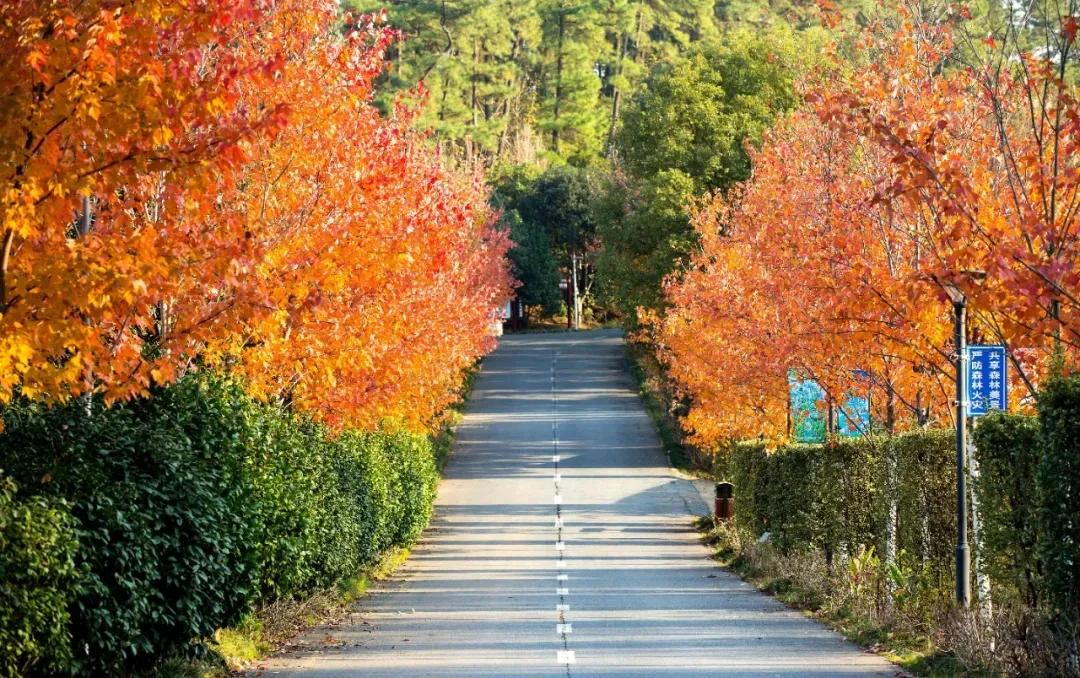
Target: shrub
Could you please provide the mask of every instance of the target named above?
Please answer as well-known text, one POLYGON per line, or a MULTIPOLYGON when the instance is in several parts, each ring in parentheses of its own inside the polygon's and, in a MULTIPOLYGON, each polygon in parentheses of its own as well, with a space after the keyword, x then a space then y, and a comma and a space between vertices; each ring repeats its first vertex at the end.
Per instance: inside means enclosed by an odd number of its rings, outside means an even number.
POLYGON ((880 546, 883 541, 881 491, 881 472, 884 466, 881 451, 882 439, 849 439, 843 438, 806 450, 804 457, 817 471, 804 473, 813 480, 813 487, 808 490, 813 501, 816 524, 812 529, 820 535, 813 543, 825 544, 850 556, 860 552, 866 547, 880 546))
POLYGON ((74 557, 77 542, 73 522, 67 507, 63 502, 42 497, 16 498, 16 483, 0 474, 0 619, 0 676, 23 676, 32 671, 62 672, 70 667, 71 654, 68 603, 75 595, 78 578, 74 557))
POLYGON ((1043 453, 1036 473, 1040 493, 1038 513, 1038 550, 1044 571, 1043 581, 1044 603, 1050 608, 1052 616, 1066 626, 1080 628, 1080 519, 1080 439, 1080 374, 1064 377, 1055 377, 1043 388, 1039 401, 1040 440, 1043 453))
POLYGON ((391 546, 394 517, 390 509, 392 489, 389 476, 388 460, 383 452, 379 435, 346 431, 335 440, 336 455, 335 459, 338 482, 355 506, 358 524, 357 539, 357 562, 364 564, 373 564, 385 548, 391 546))
POLYGON ((245 606, 245 591, 235 588, 235 581, 244 579, 248 563, 239 555, 249 533, 243 516, 232 511, 220 468, 205 452, 195 451, 177 428, 161 417, 140 418, 135 410, 121 407, 85 414, 81 403, 49 408, 29 407, 5 411, 6 432, 0 441, 0 454, 21 482, 23 491, 68 500, 78 525, 79 548, 76 555, 83 571, 78 594, 70 606, 74 667, 84 673, 111 673, 123 666, 135 667, 149 664, 155 656, 186 647, 193 638, 207 635, 220 625, 230 623, 245 606))
POLYGON ((1036 418, 997 413, 983 418, 975 429, 973 436, 976 445, 979 474, 974 480, 983 526, 981 537, 985 567, 995 585, 995 597, 1000 601, 1006 596, 1017 596, 1031 607, 1038 604, 1037 586, 1040 567, 1037 550, 1037 529, 1038 497, 1035 480, 1041 454, 1038 422, 1036 418))
POLYGON ((273 406, 252 401, 233 381, 194 374, 142 401, 87 412, 83 401, 51 408, 18 402, 2 409, 6 429, 0 435, 0 464, 19 482, 18 499, 6 484, 0 500, 0 566, 5 574, 0 613, 0 648, 17 663, 93 675, 107 675, 145 668, 167 653, 196 651, 217 628, 235 623, 255 605, 298 598, 353 576, 391 547, 407 545, 419 536, 430 516, 437 475, 430 442, 419 434, 382 432, 329 434, 324 428, 273 406), (43 548, 36 554, 19 547, 32 542, 43 548), (25 577, 7 576, 8 570, 25 572, 25 577), (33 515, 33 530, 24 526, 33 515), (71 560, 70 572, 60 565, 71 560))
POLYGON ((956 531, 955 522, 956 494, 955 469, 955 436, 951 429, 913 431, 897 435, 887 440, 888 448, 896 459, 897 551, 904 551, 917 567, 936 578, 942 586, 949 587, 948 581, 953 575, 956 531))
POLYGON ((399 432, 385 436, 385 453, 388 467, 393 471, 397 513, 392 541, 393 546, 406 546, 417 539, 430 520, 435 495, 438 476, 430 441, 424 437, 399 432))
POLYGON ((737 525, 756 537, 769 529, 768 518, 768 497, 767 479, 764 472, 767 461, 767 449, 763 442, 748 442, 732 443, 728 467, 730 481, 734 486, 735 508, 735 520, 737 525))

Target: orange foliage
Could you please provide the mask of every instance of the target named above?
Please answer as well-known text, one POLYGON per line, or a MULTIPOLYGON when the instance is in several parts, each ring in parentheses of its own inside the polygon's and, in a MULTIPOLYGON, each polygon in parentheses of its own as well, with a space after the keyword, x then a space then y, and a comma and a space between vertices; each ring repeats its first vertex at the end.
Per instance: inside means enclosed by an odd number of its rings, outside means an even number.
POLYGON ((756 434, 779 440, 787 434, 788 370, 817 379, 837 407, 861 384, 856 369, 870 372, 876 420, 890 428, 914 424, 920 408, 938 419, 951 417, 953 362, 951 309, 934 278, 955 280, 969 296, 972 341, 1007 344, 1014 380, 1024 382, 1014 406, 1031 402, 1057 341, 1065 353, 1080 348, 1080 264, 1076 211, 1080 201, 1076 155, 1078 108, 1073 89, 1046 64, 1024 56, 1030 77, 1020 80, 1003 70, 939 68, 954 49, 949 29, 908 23, 894 33, 880 32, 867 46, 879 55, 870 66, 809 90, 809 108, 781 120, 754 156, 754 177, 732 194, 707 201, 695 218, 703 246, 681 278, 667 282, 668 314, 653 321, 653 332, 673 375, 694 398, 688 423, 702 443, 756 434), (1053 93, 1037 104, 1042 112, 1026 123, 1022 109, 1032 91, 1053 93), (986 271, 986 284, 976 285, 970 271, 986 271), (1061 306, 1056 319, 1051 311, 1052 299, 1061 306))
POLYGON ((464 367, 492 346, 492 313, 509 294, 505 236, 497 232, 479 180, 446 169, 421 134, 410 130, 410 110, 384 119, 371 104, 373 81, 383 69, 385 47, 397 36, 372 23, 340 35, 337 3, 328 0, 93 2, 40 3, 23 0, 0 7, 0 34, 8 48, 0 56, 0 140, 5 186, 0 208, 8 246, 0 289, 0 402, 15 393, 58 400, 93 390, 112 400, 146 393, 153 383, 167 383, 196 364, 216 364, 240 371, 258 394, 288 400, 336 424, 371 426, 388 417, 419 426, 450 401, 464 367), (93 224, 86 234, 76 227, 84 196, 91 196, 93 224))

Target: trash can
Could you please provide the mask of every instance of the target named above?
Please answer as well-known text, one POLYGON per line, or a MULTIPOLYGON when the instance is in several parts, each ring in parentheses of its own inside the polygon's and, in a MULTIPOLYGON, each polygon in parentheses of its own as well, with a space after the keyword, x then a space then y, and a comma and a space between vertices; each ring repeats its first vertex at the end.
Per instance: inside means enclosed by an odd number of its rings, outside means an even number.
POLYGON ((728 482, 718 482, 715 486, 715 505, 714 512, 716 520, 725 522, 733 518, 734 514, 734 510, 733 485, 728 482))

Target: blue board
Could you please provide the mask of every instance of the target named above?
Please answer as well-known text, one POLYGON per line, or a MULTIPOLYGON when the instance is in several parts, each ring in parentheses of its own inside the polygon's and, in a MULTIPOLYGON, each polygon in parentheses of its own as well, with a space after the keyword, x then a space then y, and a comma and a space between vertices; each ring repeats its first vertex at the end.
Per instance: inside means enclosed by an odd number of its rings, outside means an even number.
POLYGON ((825 393, 818 383, 811 379, 799 379, 793 369, 788 376, 790 392, 790 401, 792 421, 792 433, 795 441, 809 443, 825 441, 826 433, 826 422, 819 405, 825 400, 825 393))
POLYGON ((844 437, 857 437, 865 435, 869 432, 870 422, 870 403, 869 398, 853 395, 849 395, 843 407, 837 412, 837 435, 844 437))
POLYGON ((966 376, 967 384, 968 416, 975 417, 984 416, 995 410, 1008 410, 1008 375, 1006 349, 1001 345, 972 345, 967 347, 967 372, 966 376))

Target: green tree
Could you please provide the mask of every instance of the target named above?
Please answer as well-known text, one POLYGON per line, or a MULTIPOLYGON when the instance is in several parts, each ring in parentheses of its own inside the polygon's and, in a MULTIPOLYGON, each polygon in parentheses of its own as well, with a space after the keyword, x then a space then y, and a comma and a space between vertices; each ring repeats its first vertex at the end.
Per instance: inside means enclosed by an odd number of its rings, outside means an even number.
MULTIPOLYGON (((560 269, 564 271, 571 285, 577 284, 577 304, 569 310, 575 323, 580 323, 583 299, 588 298, 593 282, 593 258, 596 248, 596 228, 592 207, 592 188, 588 171, 568 165, 559 165, 538 174, 535 167, 515 167, 501 170, 494 180, 493 203, 504 210, 506 215, 517 214, 522 223, 518 231, 524 234, 523 242, 513 238, 524 249, 519 255, 538 271, 538 275, 531 279, 543 289, 550 290, 552 264, 555 272, 554 287, 557 293, 560 269), (547 255, 535 253, 534 248, 547 247, 547 255)), ((509 218, 513 235, 513 217, 509 218)))
MULTIPOLYGON (((538 64, 542 22, 535 2, 515 0, 410 0, 389 5, 388 23, 402 31, 405 38, 391 53, 393 66, 384 79, 380 100, 385 111, 403 93, 424 103, 420 124, 435 131, 439 139, 449 142, 459 154, 468 158, 510 156, 531 130, 523 130, 523 121, 532 120, 535 103, 534 88, 531 84, 538 64), (415 89, 422 81, 423 91, 415 89)), ((347 0, 346 8, 361 13, 377 12, 387 4, 365 0, 347 0)))
POLYGON ((603 248, 598 263, 602 296, 632 318, 637 305, 656 308, 662 304, 658 286, 664 277, 673 271, 696 243, 686 209, 694 197, 715 190, 724 191, 750 175, 750 160, 744 144, 756 143, 777 114, 794 106, 799 44, 790 28, 779 28, 763 34, 733 31, 722 44, 699 44, 674 62, 658 64, 624 113, 614 144, 619 168, 595 206, 603 248))
POLYGON ((523 221, 516 209, 504 213, 502 222, 509 231, 514 246, 509 253, 514 275, 521 285, 516 292, 520 301, 527 306, 538 307, 544 314, 549 315, 556 313, 560 307, 561 297, 559 287, 560 277, 557 263, 549 234, 541 227, 533 223, 523 221))
MULTIPOLYGON (((609 149, 623 101, 640 85, 650 66, 672 58, 695 42, 718 36, 710 0, 405 0, 389 4, 389 24, 401 30, 406 39, 392 49, 393 66, 383 80, 382 105, 386 111, 403 92, 409 98, 424 101, 420 123, 430 128, 457 156, 489 162, 535 162, 542 156, 583 166, 594 163, 609 149), (414 88, 423 81, 423 94, 414 88)), ((379 11, 386 4, 370 0, 345 0, 345 8, 362 13, 379 11)))

